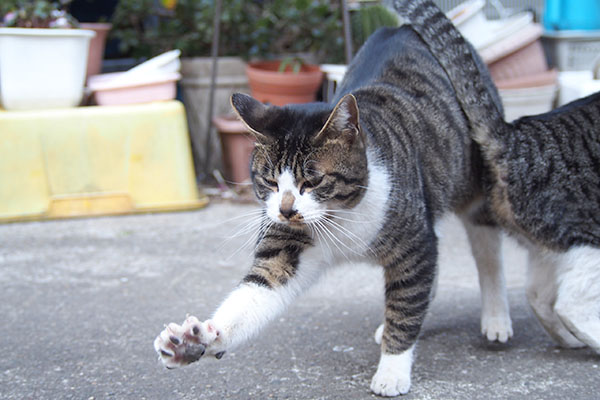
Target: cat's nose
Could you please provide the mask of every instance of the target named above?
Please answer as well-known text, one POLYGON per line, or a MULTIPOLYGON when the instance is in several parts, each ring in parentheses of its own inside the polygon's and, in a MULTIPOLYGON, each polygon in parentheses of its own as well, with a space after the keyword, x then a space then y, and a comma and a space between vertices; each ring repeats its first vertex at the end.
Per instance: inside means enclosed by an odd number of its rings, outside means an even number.
POLYGON ((279 209, 280 213, 284 218, 289 219, 293 217, 298 212, 294 208, 294 203, 295 199, 291 191, 288 190, 283 193, 282 198, 279 209))
POLYGON ((293 216, 297 214, 297 212, 296 210, 292 208, 288 208, 280 207, 280 210, 279 210, 281 214, 284 218, 289 219, 293 217, 293 216))

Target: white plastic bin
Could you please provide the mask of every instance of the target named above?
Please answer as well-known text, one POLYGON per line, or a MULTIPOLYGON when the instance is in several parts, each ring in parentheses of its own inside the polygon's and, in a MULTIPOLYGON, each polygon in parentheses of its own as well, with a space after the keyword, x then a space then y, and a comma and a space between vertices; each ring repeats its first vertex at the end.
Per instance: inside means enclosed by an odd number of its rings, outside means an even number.
POLYGON ((76 106, 81 102, 86 72, 89 43, 95 32, 82 29, 48 29, 26 28, 0 28, 0 99, 3 107, 9 110, 24 110, 71 107, 76 106))

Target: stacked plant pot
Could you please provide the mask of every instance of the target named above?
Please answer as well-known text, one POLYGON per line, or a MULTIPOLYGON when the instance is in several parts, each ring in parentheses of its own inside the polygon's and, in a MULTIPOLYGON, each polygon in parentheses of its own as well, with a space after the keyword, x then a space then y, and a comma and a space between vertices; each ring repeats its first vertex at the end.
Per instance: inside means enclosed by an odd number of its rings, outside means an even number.
POLYGON ((547 0, 543 21, 545 30, 542 39, 550 64, 558 69, 559 79, 559 88, 558 105, 562 105, 581 97, 600 91, 600 2, 596 0, 547 0))
MULTIPOLYGON (((295 73, 290 66, 279 72, 281 61, 257 61, 249 64, 246 69, 251 95, 259 101, 276 106, 283 106, 287 104, 311 102, 316 100, 317 91, 321 86, 323 74, 318 65, 302 64, 295 73)), ((229 184, 239 184, 248 181, 250 177, 249 167, 251 155, 254 147, 254 137, 247 132, 245 125, 234 116, 228 115, 221 115, 213 118, 213 123, 219 133, 224 166, 224 174, 229 184)))

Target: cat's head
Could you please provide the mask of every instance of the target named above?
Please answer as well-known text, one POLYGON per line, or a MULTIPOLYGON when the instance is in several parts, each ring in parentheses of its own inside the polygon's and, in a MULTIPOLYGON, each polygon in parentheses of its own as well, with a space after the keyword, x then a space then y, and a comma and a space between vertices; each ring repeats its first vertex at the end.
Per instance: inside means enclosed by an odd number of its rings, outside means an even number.
POLYGON ((257 139, 251 163, 251 175, 256 195, 265 204, 268 217, 273 221, 295 226, 301 226, 318 221, 337 209, 348 209, 357 204, 364 194, 368 181, 368 172, 366 150, 366 140, 359 123, 359 113, 356 99, 351 95, 344 96, 334 108, 324 103, 314 103, 281 107, 265 105, 249 96, 242 94, 234 94, 231 99, 232 105, 244 123, 257 139))

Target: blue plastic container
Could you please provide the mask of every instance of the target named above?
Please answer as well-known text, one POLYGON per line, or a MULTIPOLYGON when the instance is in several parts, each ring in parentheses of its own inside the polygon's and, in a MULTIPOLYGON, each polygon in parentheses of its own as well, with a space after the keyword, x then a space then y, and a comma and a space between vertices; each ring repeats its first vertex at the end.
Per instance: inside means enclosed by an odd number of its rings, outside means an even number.
POLYGON ((600 0, 546 0, 543 24, 546 30, 554 31, 557 30, 600 30, 600 0))

